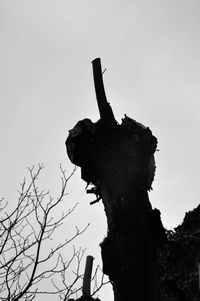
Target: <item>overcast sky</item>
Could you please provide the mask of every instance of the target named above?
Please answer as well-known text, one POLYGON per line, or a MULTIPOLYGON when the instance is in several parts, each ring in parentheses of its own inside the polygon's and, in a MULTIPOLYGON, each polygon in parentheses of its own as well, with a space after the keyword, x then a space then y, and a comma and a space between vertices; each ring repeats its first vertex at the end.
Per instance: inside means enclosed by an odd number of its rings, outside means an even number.
MULTIPOLYGON (((200 4, 199 0, 70 0, 0 0, 0 79, 1 83, 0 96, 0 133, 1 141, 0 172, 1 193, 11 204, 15 204, 19 184, 26 173, 26 167, 39 163, 44 163, 45 167, 43 182, 55 194, 59 181, 59 162, 70 172, 73 167, 67 158, 64 143, 69 130, 79 120, 87 117, 95 121, 99 118, 93 84, 91 60, 101 56, 104 72, 104 81, 107 97, 119 122, 125 114, 149 127, 158 139, 158 147, 160 151, 156 153, 156 175, 150 198, 153 206, 161 209, 163 224, 168 228, 173 228, 181 222, 186 211, 191 210, 199 204, 199 165, 200 157, 199 124, 200 108, 199 104, 200 86, 200 4)), ((81 242, 98 261, 100 257, 100 250, 98 244, 106 233, 106 226, 103 208, 101 204, 90 206, 91 197, 85 195, 85 186, 78 173, 68 185, 70 204, 79 200, 79 207, 73 221, 74 224, 83 225, 89 221, 91 225, 81 242)))

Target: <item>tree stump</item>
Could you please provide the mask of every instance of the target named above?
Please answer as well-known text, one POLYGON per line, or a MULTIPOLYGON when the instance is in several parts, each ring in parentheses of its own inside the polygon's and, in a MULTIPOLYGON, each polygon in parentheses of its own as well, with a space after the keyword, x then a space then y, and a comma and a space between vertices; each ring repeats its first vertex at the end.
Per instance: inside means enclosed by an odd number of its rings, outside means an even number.
POLYGON ((159 283, 156 270, 156 247, 165 240, 165 232, 160 217, 160 213, 158 209, 152 209, 148 196, 154 176, 155 170, 154 154, 157 146, 157 139, 152 134, 151 130, 125 115, 120 125, 116 122, 112 109, 106 98, 103 83, 100 59, 93 60, 93 70, 96 94, 100 115, 100 120, 94 123, 89 119, 85 119, 77 123, 73 129, 69 131, 69 135, 66 142, 68 156, 73 163, 81 167, 81 177, 89 184, 95 185, 87 193, 95 193, 98 202, 101 198, 104 205, 107 219, 108 231, 107 236, 101 244, 103 267, 103 272, 108 275, 113 286, 115 301, 135 300, 146 301, 159 301, 159 283))

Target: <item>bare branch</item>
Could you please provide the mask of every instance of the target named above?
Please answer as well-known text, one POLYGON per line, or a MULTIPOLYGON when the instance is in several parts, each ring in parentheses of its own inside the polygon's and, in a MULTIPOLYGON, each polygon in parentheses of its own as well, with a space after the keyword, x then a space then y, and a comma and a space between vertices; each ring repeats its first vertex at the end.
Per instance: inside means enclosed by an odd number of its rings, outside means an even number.
MULTIPOLYGON (((0 292, 2 300, 9 300, 16 301, 23 298, 27 300, 33 300, 36 295, 40 293, 38 289, 35 285, 46 279, 51 278, 59 274, 64 274, 72 261, 77 256, 77 251, 74 250, 74 255, 66 263, 59 252, 87 229, 88 225, 80 230, 76 226, 75 232, 72 236, 56 246, 50 249, 44 257, 41 251, 46 241, 51 240, 54 233, 74 211, 78 204, 76 204, 66 212, 62 212, 60 216, 55 217, 53 213, 54 208, 60 204, 66 195, 66 187, 69 180, 75 172, 76 166, 68 178, 65 171, 60 165, 61 177, 61 188, 60 195, 55 199, 51 197, 49 193, 39 189, 37 184, 40 174, 43 169, 43 165, 38 165, 37 169, 36 167, 29 168, 30 181, 28 185, 26 179, 23 180, 16 207, 10 214, 6 212, 7 205, 4 200, 0 200, 0 210, 1 214, 0 223, 0 292), (44 267, 48 261, 48 268, 44 267)), ((57 296, 61 292, 57 290, 56 292, 57 296)), ((72 283, 69 290, 72 291, 72 283)), ((79 278, 78 274, 75 278, 79 278)))

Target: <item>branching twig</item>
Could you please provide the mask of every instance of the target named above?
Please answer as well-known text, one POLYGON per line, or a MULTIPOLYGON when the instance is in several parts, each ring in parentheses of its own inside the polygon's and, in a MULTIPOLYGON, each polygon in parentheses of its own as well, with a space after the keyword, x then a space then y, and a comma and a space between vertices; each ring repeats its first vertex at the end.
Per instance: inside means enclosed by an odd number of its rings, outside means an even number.
MULTIPOLYGON (((66 195, 66 185, 76 170, 76 166, 69 177, 60 165, 61 177, 61 184, 60 195, 56 198, 51 197, 49 191, 46 192, 38 188, 38 182, 40 174, 44 166, 39 164, 37 168, 33 167, 29 169, 30 181, 28 185, 26 179, 22 182, 17 205, 15 209, 10 213, 6 212, 7 205, 4 200, 0 200, 0 210, 1 214, 0 223, 0 293, 2 301, 14 301, 21 300, 32 301, 38 295, 46 294, 57 295, 60 300, 67 300, 72 296, 78 297, 81 292, 83 274, 81 271, 81 265, 85 250, 79 248, 77 251, 74 246, 72 256, 66 260, 62 254, 65 247, 72 242, 86 230, 89 224, 81 229, 77 227, 71 237, 64 238, 62 242, 43 252, 46 247, 46 241, 52 241, 58 228, 63 225, 66 219, 73 213, 77 206, 76 204, 66 212, 61 212, 60 216, 55 217, 54 210, 63 200, 66 195), (50 281, 52 288, 45 290, 40 288, 43 281, 50 281), (71 272, 70 278, 67 274, 71 272)), ((104 284, 103 279, 99 286, 94 275, 93 280, 95 286, 94 295, 104 284)))

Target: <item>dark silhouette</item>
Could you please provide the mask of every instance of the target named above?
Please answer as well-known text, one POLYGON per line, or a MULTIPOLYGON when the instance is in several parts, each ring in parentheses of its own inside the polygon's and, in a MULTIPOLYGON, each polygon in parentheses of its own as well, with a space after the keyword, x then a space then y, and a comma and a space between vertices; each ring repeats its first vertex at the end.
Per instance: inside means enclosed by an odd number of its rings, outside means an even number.
POLYGON ((100 120, 94 123, 89 119, 80 120, 70 132, 66 142, 68 156, 73 163, 81 167, 81 178, 90 184, 95 186, 87 192, 96 194, 96 199, 93 203, 102 199, 105 209, 108 227, 107 236, 101 244, 103 265, 103 272, 108 275, 113 286, 115 301, 135 300, 146 301, 159 301, 159 285, 156 262, 156 249, 166 241, 166 235, 160 217, 159 209, 152 209, 148 196, 154 178, 155 168, 154 155, 157 145, 157 139, 152 134, 151 130, 125 115, 120 125, 116 121, 111 107, 107 101, 103 84, 100 59, 94 59, 93 64, 93 69, 95 88, 100 115, 100 120))
POLYGON ((166 301, 170 300, 175 301, 195 301, 200 300, 199 278, 198 267, 200 260, 200 206, 186 213, 182 224, 177 227, 172 231, 167 231, 168 239, 167 243, 158 250, 158 262, 162 301, 166 301))

